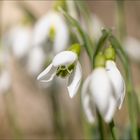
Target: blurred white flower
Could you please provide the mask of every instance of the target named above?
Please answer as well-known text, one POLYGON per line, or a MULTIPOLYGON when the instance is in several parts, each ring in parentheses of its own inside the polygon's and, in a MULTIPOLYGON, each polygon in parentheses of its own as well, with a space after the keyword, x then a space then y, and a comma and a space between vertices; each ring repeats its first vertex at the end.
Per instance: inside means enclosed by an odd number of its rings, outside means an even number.
POLYGON ((30 49, 31 45, 31 41, 32 33, 31 28, 23 26, 16 26, 18 27, 14 27, 8 32, 7 32, 4 38, 4 45, 8 48, 6 49, 11 50, 15 57, 16 55, 16 58, 21 59, 27 56, 28 52, 30 49))
POLYGON ((111 60, 107 60, 109 61, 106 61, 106 70, 108 74, 112 84, 115 91, 115 93, 114 91, 116 98, 115 96, 117 103, 118 107, 120 110, 124 99, 125 93, 125 84, 122 76, 120 72, 117 67, 115 62, 111 60))
POLYGON ((88 27, 86 23, 83 19, 82 21, 82 25, 83 29, 87 32, 88 30, 88 34, 92 37, 95 42, 97 42, 101 36, 102 34, 102 30, 104 27, 104 26, 103 22, 99 19, 97 15, 93 14, 92 13, 88 27))
POLYGON ((34 76, 39 74, 39 73, 43 67, 45 62, 45 54, 41 48, 39 47, 34 47, 33 50, 32 48, 28 57, 27 68, 27 70, 30 75, 34 75, 34 76))
POLYGON ((56 76, 60 77, 65 78, 68 80, 67 83, 67 87, 69 92, 69 96, 72 98, 77 92, 79 88, 81 82, 82 76, 82 72, 80 62, 79 64, 77 53, 70 51, 62 51, 56 55, 52 61, 52 62, 37 78, 37 79, 42 81, 43 82, 48 82, 52 80, 56 76))
POLYGON ((102 67, 99 67, 94 70, 91 75, 90 74, 83 84, 82 93, 82 102, 85 113, 90 123, 94 123, 96 116, 96 107, 97 109, 103 118, 107 123, 111 121, 117 108, 117 106, 120 110, 123 101, 124 99, 125 91, 125 87, 123 79, 121 75, 114 62, 112 61, 107 61, 106 64, 106 69, 102 67))
POLYGON ((137 61, 135 62, 140 62, 140 41, 138 39, 131 37, 127 37, 124 41, 124 47, 126 51, 132 60, 137 61))
POLYGON ((0 93, 4 93, 4 92, 8 91, 11 85, 11 80, 10 73, 6 70, 2 70, 2 72, 0 74, 0 93))
POLYGON ((67 47, 69 39, 69 34, 67 26, 65 20, 64 22, 64 18, 60 15, 60 13, 53 11, 51 11, 48 13, 40 19, 39 20, 36 24, 34 30, 33 42, 33 46, 39 46, 47 50, 48 56, 49 54, 50 53, 55 53, 55 54, 63 50, 67 47), (50 40, 53 41, 53 45, 49 46, 49 42, 46 41, 50 40))
POLYGON ((104 26, 103 22, 99 19, 97 15, 93 14, 92 17, 91 21, 92 19, 92 35, 95 41, 98 41, 102 34, 102 29, 104 26))

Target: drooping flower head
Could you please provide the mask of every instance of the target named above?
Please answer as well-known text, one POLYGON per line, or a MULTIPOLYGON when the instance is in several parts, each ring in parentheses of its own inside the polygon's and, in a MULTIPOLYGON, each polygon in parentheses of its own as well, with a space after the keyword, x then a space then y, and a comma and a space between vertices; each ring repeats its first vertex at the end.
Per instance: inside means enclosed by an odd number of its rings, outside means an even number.
POLYGON ((124 87, 124 83, 122 77, 121 77, 119 72, 115 66, 117 65, 112 65, 112 61, 108 59, 110 59, 110 58, 114 59, 116 57, 113 55, 114 51, 109 48, 108 48, 106 52, 104 53, 106 54, 105 56, 102 54, 97 55, 95 61, 95 68, 91 74, 90 74, 86 80, 83 85, 82 92, 82 97, 83 107, 86 115, 89 121, 89 122, 93 123, 95 121, 96 117, 96 109, 98 110, 102 117, 107 123, 111 121, 117 108, 121 108, 122 103, 124 98, 125 89, 124 87), (116 74, 118 76, 117 79, 113 79, 115 78, 114 75, 116 74), (111 50, 111 54, 107 54, 110 53, 111 50), (106 60, 107 57, 107 62, 106 60), (111 66, 110 64, 111 61, 111 66), (106 55, 106 59, 105 57, 106 55))
POLYGON ((82 73, 81 66, 78 60, 78 56, 80 52, 80 48, 79 44, 73 44, 67 51, 63 51, 57 54, 54 58, 49 66, 39 75, 37 79, 41 81, 42 82, 48 82, 52 80, 55 76, 67 79, 67 86, 69 93, 70 97, 73 97, 77 92, 79 88, 81 81, 82 77, 82 73))

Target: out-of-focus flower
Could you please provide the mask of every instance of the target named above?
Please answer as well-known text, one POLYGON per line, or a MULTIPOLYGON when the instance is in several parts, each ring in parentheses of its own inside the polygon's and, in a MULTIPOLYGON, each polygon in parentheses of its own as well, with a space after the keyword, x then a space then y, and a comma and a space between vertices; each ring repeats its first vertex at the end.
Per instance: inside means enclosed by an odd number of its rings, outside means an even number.
POLYGON ((67 83, 67 87, 69 92, 69 96, 72 98, 77 92, 79 88, 81 81, 82 77, 82 73, 81 66, 78 60, 79 49, 80 49, 78 44, 74 44, 70 49, 69 51, 63 51, 57 54, 52 61, 52 63, 39 75, 37 79, 43 82, 48 82, 52 80, 56 76, 63 78, 66 78, 68 80, 67 83))
POLYGON ((35 26, 33 34, 34 34, 33 39, 33 46, 40 47, 42 47, 45 51, 46 49, 45 54, 46 52, 48 56, 51 53, 57 53, 65 49, 68 45, 69 38, 69 34, 68 29, 66 23, 64 19, 60 14, 60 13, 54 11, 50 11, 49 13, 44 16, 40 19, 38 21, 35 26))
POLYGON ((82 22, 83 29, 87 32, 88 30, 88 34, 93 38, 93 41, 97 42, 101 36, 102 34, 102 28, 104 28, 104 24, 102 22, 98 17, 97 15, 93 14, 92 13, 88 27, 84 20, 82 22))
POLYGON ((4 93, 10 89, 11 84, 11 80, 10 73, 6 70, 2 70, 2 72, 0 74, 0 93, 4 93))
POLYGON ((138 39, 131 37, 127 37, 124 41, 124 47, 126 51, 132 60, 137 61, 135 62, 140 62, 140 41, 138 39))
POLYGON ((98 55, 96 58, 96 67, 94 71, 90 74, 86 80, 83 85, 82 92, 82 97, 83 107, 86 115, 90 123, 94 123, 96 116, 96 107, 97 109, 103 118, 107 123, 111 121, 118 106, 120 110, 124 97, 125 89, 123 80, 114 62, 108 60, 106 63, 106 69, 105 66, 105 57, 101 56, 103 55, 98 55), (117 78, 115 77, 118 76, 117 78))
POLYGON ((30 53, 28 57, 27 68, 28 73, 32 75, 38 75, 42 68, 43 68, 45 60, 45 52, 43 52, 43 50, 39 47, 34 47, 30 52, 30 53))
POLYGON ((8 50, 11 50, 14 56, 18 59, 22 59, 26 57, 30 49, 31 45, 31 41, 32 33, 31 28, 24 26, 16 26, 18 27, 14 27, 8 32, 7 32, 4 38, 4 46, 6 46, 8 50))
POLYGON ((101 37, 102 33, 101 29, 105 26, 104 25, 101 20, 97 17, 98 16, 94 14, 93 16, 92 14, 92 20, 91 18, 92 22, 92 29, 91 27, 92 31, 92 35, 95 41, 99 41, 97 40, 101 37))

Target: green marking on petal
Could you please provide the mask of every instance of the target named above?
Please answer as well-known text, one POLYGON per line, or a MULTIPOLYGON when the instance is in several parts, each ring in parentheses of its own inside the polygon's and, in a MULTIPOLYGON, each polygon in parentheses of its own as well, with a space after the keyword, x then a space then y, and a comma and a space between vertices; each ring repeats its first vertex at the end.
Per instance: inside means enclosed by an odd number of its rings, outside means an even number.
POLYGON ((79 57, 81 49, 81 48, 80 44, 76 43, 74 44, 69 48, 67 49, 70 51, 75 52, 79 57))
POLYGON ((105 50, 104 54, 106 59, 109 60, 113 60, 114 61, 116 57, 116 54, 114 48, 111 46, 110 46, 105 50))
POLYGON ((49 37, 51 41, 54 41, 56 32, 54 27, 52 25, 49 32, 49 37))
POLYGON ((62 77, 60 78, 65 78, 71 74, 75 66, 73 63, 72 65, 68 66, 69 67, 63 66, 58 67, 56 75, 62 77))

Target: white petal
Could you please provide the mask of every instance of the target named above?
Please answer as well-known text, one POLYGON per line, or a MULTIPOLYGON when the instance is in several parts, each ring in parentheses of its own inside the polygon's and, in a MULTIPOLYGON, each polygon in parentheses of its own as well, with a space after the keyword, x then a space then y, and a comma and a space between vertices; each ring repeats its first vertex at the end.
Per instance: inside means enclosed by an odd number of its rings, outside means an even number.
POLYGON ((77 92, 79 88, 82 78, 82 70, 81 66, 79 62, 78 61, 74 70, 70 76, 69 77, 67 87, 69 92, 69 96, 72 98, 77 92))
POLYGON ((48 82, 52 80, 56 74, 56 72, 57 68, 52 65, 52 63, 37 77, 37 80, 41 80, 41 82, 48 82))
POLYGON ((107 72, 112 84, 115 91, 114 94, 115 92, 116 101, 117 99, 119 109, 120 109, 124 99, 125 93, 125 84, 122 76, 116 65, 114 61, 107 61, 106 64, 106 68, 107 72))
POLYGON ((77 59, 77 54, 71 51, 63 51, 61 52, 54 57, 53 62, 52 61, 53 66, 57 67, 63 65, 67 66, 73 64, 77 59))
POLYGON ((104 115, 104 120, 108 123, 112 121, 110 120, 112 120, 117 107, 117 103, 114 97, 110 97, 109 103, 108 110, 105 116, 104 115))
POLYGON ((92 75, 92 79, 90 85, 90 91, 92 94, 93 100, 95 103, 97 107, 97 108, 102 116, 104 118, 107 112, 109 107, 109 101, 111 96, 112 98, 112 93, 113 91, 109 78, 105 69, 103 68, 97 68, 93 71, 92 75))
POLYGON ((36 47, 32 49, 29 55, 28 62, 27 61, 27 66, 28 72, 32 75, 38 75, 42 68, 45 60, 45 55, 41 47, 36 47))
POLYGON ((85 114, 89 122, 90 123, 94 123, 95 121, 95 107, 94 106, 90 106, 94 103, 91 104, 91 100, 90 95, 89 87, 91 76, 89 75, 85 82, 84 82, 82 90, 82 103, 85 114))

